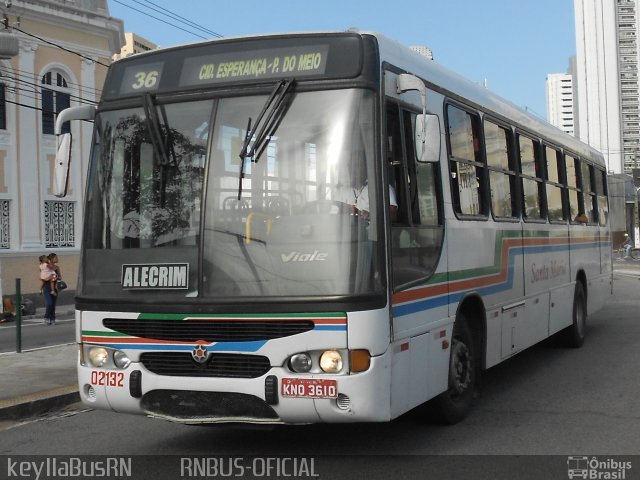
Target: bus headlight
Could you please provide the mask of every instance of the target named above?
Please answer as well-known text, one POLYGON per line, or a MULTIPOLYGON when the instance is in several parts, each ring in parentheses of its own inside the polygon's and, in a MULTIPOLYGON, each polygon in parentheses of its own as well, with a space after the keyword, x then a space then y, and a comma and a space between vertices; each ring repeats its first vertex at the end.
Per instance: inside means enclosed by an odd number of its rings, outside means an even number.
POLYGON ((330 350, 322 353, 320 360, 320 368, 326 373, 337 373, 341 371, 343 366, 342 356, 339 351, 334 350, 330 350))
POLYGON ((91 364, 96 367, 103 367, 108 360, 109 356, 107 349, 100 347, 93 347, 89 349, 89 353, 88 357, 91 364))
POLYGON ((130 365, 131 361, 124 352, 120 351, 121 350, 116 350, 113 355, 113 360, 116 367, 120 369, 125 369, 130 365))
POLYGON ((310 371, 312 366, 312 359, 308 353, 300 353, 293 355, 290 359, 290 364, 291 368, 294 372, 301 373, 305 373, 310 371))

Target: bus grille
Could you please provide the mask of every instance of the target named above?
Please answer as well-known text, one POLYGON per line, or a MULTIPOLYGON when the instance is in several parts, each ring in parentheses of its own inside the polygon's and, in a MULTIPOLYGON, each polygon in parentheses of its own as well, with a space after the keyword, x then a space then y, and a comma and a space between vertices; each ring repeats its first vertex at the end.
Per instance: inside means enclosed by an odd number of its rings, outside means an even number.
POLYGON ((274 410, 261 399, 252 395, 237 393, 166 390, 154 390, 145 394, 142 399, 142 408, 148 414, 174 421, 186 423, 206 423, 222 421, 237 421, 259 423, 278 421, 278 416, 274 410))
POLYGON ((141 362, 148 370, 156 374, 166 376, 211 377, 244 378, 257 378, 268 372, 270 368, 270 363, 267 357, 255 355, 219 353, 212 353, 206 362, 202 364, 196 362, 190 353, 180 352, 146 352, 141 355, 141 362))
POLYGON ((236 321, 218 320, 184 320, 180 321, 162 320, 147 320, 106 318, 102 321, 105 327, 124 334, 141 338, 187 342, 194 342, 201 340, 208 342, 243 341, 253 341, 266 340, 285 337, 309 331, 315 327, 313 321, 307 320, 271 321, 249 320, 236 321))

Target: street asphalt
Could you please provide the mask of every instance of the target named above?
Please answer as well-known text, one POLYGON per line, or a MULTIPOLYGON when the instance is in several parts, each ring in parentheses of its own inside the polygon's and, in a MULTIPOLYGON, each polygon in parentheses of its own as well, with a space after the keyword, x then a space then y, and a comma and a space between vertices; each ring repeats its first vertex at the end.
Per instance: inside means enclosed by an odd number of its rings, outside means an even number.
MULTIPOLYGON (((0 420, 22 420, 36 417, 80 401, 78 390, 76 370, 78 347, 75 343, 24 351, 20 353, 0 353, 0 420)), ((640 277, 640 261, 619 261, 614 262, 614 270, 616 274, 640 277)), ((59 312, 64 312, 68 315, 73 312, 73 306, 59 306, 59 312)), ((42 312, 37 311, 34 318, 42 318, 42 312)))

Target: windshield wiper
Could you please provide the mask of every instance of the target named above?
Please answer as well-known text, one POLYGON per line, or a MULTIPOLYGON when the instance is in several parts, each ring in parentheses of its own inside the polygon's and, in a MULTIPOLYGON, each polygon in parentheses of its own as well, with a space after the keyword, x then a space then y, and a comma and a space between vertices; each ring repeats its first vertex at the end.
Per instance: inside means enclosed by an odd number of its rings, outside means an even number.
POLYGON ((169 156, 165 145, 163 141, 162 133, 160 127, 160 123, 153 99, 149 93, 146 93, 143 97, 145 115, 149 131, 149 135, 155 154, 159 160, 159 165, 169 165, 169 156))
POLYGON ((246 133, 241 151, 239 155, 240 159, 240 165, 238 193, 238 200, 241 200, 242 188, 242 182, 244 175, 245 161, 250 160, 253 164, 257 162, 269 143, 283 117, 287 107, 285 100, 289 91, 295 83, 293 79, 283 79, 277 83, 264 105, 253 126, 251 117, 249 117, 246 133))

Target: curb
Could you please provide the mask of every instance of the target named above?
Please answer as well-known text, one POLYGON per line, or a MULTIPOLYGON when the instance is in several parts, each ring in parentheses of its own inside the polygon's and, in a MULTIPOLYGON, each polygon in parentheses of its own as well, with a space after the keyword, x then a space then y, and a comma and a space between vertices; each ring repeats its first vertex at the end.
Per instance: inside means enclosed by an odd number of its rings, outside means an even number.
POLYGON ((80 401, 78 386, 74 384, 46 391, 24 396, 17 397, 5 400, 0 400, 0 420, 22 420, 44 414, 52 410, 56 410, 80 401))

